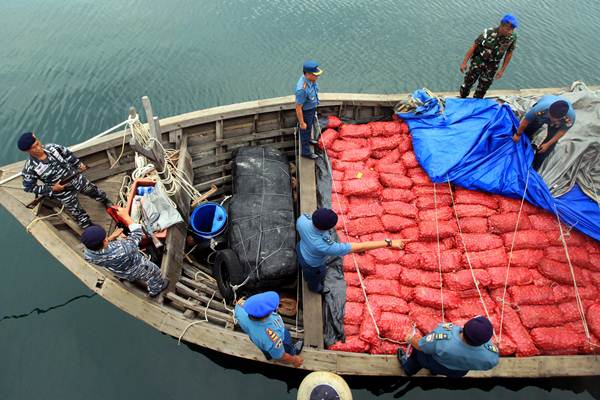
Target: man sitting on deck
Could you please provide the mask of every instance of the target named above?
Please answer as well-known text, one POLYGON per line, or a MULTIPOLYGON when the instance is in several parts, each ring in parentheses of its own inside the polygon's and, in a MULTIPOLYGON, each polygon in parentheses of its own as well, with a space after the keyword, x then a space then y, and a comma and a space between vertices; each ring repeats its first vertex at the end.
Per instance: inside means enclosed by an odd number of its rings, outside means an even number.
POLYGON ((234 311, 237 322, 244 332, 249 335, 250 339, 263 353, 268 360, 274 359, 291 364, 298 369, 302 365, 303 359, 298 355, 302 349, 303 342, 300 340, 293 344, 289 331, 285 327, 282 318, 276 311, 279 305, 280 300, 279 296, 276 292, 270 291, 251 296, 247 299, 240 299, 237 303, 234 311))
POLYGON ((298 263, 301 268, 309 289, 314 292, 319 293, 323 291, 323 283, 326 273, 326 262, 328 257, 340 257, 348 254, 388 247, 399 249, 404 248, 404 243, 399 240, 384 239, 383 241, 373 241, 357 243, 338 243, 333 240, 329 231, 335 227, 339 218, 333 210, 326 208, 319 208, 312 215, 304 214, 299 217, 296 223, 296 228, 301 238, 296 247, 298 263))
POLYGON ((536 155, 534 159, 533 168, 538 170, 545 159, 551 153, 559 139, 563 137, 570 128, 574 125, 576 115, 571 103, 567 100, 559 96, 549 95, 541 97, 525 115, 520 124, 517 131, 513 136, 513 141, 518 142, 523 132, 531 139, 544 124, 548 124, 547 134, 542 144, 537 148, 536 155))
POLYGON ((75 177, 67 184, 61 186, 60 181, 71 178, 79 172, 85 171, 87 167, 66 147, 56 144, 42 145, 32 132, 27 132, 22 134, 18 141, 18 148, 22 151, 29 153, 30 157, 25 163, 22 173, 24 191, 33 193, 37 196, 46 196, 59 200, 73 217, 81 228, 86 228, 92 224, 90 217, 81 206, 77 194, 81 193, 101 202, 107 208, 111 203, 105 192, 100 189, 81 174, 75 177), (38 180, 42 181, 42 185, 37 184, 38 180))
POLYGON ((135 224, 125 209, 119 207, 118 215, 128 226, 130 233, 125 239, 113 240, 123 232, 113 233, 110 237, 106 237, 105 229, 97 225, 92 225, 86 228, 81 236, 81 241, 85 246, 84 257, 86 261, 108 269, 121 279, 125 279, 131 282, 140 281, 147 285, 147 289, 151 297, 155 297, 168 286, 168 279, 162 279, 160 268, 142 255, 139 251, 139 243, 144 235, 140 224, 135 224))
POLYGON ((412 335, 407 336, 406 341, 412 348, 412 353, 407 356, 400 347, 397 355, 404 371, 408 376, 412 376, 424 368, 428 369, 432 374, 450 377, 462 377, 467 374, 469 370, 488 370, 494 368, 499 362, 498 348, 492 344, 490 340, 493 334, 493 328, 491 322, 486 317, 478 316, 468 321, 462 328, 451 323, 441 323, 430 333, 424 337, 418 338, 412 335))

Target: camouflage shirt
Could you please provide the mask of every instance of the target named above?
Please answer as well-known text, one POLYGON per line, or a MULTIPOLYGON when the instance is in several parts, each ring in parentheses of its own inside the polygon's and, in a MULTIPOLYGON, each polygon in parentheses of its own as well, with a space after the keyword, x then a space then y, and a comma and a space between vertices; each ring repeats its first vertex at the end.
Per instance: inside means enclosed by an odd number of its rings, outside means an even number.
POLYGON ((504 55, 508 52, 514 51, 516 44, 517 36, 514 32, 508 36, 501 36, 498 32, 498 28, 488 28, 480 35, 479 35, 475 41, 476 48, 473 54, 471 64, 474 66, 487 66, 496 68, 504 55))
MULTIPOLYGON (((32 157, 27 160, 22 171, 23 181, 23 187, 26 192, 30 192, 39 195, 52 195, 52 185, 64 178, 76 172, 80 164, 80 160, 66 147, 56 144, 48 144, 42 147, 47 155, 46 159, 42 160, 32 157), (39 179, 43 184, 37 185, 39 179)), ((74 180, 81 180, 81 175, 80 177, 74 180)))
POLYGON ((92 263, 106 268, 121 277, 126 277, 128 272, 143 264, 147 261, 138 250, 139 244, 143 236, 143 232, 140 224, 133 224, 129 225, 130 233, 127 238, 110 241, 106 248, 96 251, 85 248, 84 255, 85 260, 92 263))

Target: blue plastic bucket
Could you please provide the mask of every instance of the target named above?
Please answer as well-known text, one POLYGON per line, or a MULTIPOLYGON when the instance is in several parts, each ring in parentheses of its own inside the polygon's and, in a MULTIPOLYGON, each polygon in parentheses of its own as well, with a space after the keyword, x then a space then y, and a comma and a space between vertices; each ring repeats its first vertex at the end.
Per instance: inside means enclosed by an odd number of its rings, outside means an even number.
POLYGON ((193 233, 201 238, 210 239, 220 234, 225 230, 227 222, 227 213, 224 207, 215 203, 208 202, 195 207, 190 218, 190 227, 193 233))

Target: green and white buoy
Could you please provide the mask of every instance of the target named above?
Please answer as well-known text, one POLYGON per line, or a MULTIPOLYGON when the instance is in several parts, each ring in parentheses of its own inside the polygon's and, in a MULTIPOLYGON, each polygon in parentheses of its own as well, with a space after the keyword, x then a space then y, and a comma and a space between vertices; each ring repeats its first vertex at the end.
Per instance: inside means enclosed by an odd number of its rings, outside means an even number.
POLYGON ((352 394, 348 385, 342 377, 333 373, 321 371, 313 372, 306 376, 299 386, 297 400, 352 400, 352 394))

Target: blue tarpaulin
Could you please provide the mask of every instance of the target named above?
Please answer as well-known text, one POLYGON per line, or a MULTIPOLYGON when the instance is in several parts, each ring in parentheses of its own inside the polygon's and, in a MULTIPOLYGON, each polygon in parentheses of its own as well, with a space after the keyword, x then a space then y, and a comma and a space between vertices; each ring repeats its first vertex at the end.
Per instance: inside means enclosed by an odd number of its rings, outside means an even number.
POLYGON ((575 185, 569 192, 558 198, 553 198, 544 181, 531 166, 534 154, 530 141, 524 135, 517 144, 512 139, 512 134, 516 131, 519 121, 508 105, 485 99, 470 99, 448 98, 442 111, 437 99, 428 97, 426 92, 419 90, 412 95, 422 103, 415 113, 400 113, 399 115, 410 127, 416 158, 434 182, 451 182, 464 188, 500 194, 515 198, 521 199, 527 182, 526 200, 553 213, 557 211, 561 221, 600 241, 600 207, 575 185))

